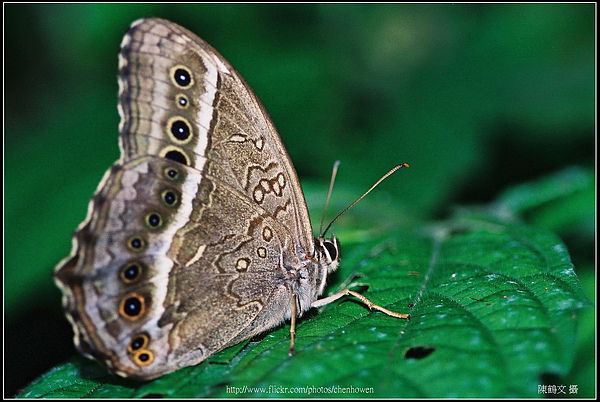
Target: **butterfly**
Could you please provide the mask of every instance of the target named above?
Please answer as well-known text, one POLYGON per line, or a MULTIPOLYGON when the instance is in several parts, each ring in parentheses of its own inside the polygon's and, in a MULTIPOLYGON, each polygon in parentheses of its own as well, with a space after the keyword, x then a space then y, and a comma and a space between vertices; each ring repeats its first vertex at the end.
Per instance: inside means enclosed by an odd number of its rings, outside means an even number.
POLYGON ((83 355, 96 359, 116 374, 145 381, 202 361, 221 350, 290 320, 290 354, 294 347, 296 319, 310 308, 322 306, 348 294, 357 297, 370 307, 402 319, 410 315, 395 313, 376 305, 357 292, 346 290, 322 299, 327 276, 339 266, 340 256, 338 238, 313 237, 307 206, 295 169, 268 113, 243 78, 215 49, 186 29, 163 19, 149 18, 134 22, 122 40, 119 58, 120 157, 105 174, 89 204, 87 217, 74 234, 72 253, 55 268, 55 281, 62 291, 65 313, 73 327, 75 345, 83 355))

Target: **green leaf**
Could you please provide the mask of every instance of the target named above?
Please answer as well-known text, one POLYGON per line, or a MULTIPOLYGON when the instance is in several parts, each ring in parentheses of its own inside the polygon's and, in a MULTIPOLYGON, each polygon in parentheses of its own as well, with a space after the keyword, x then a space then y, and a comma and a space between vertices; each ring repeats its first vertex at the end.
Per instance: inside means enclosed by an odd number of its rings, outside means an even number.
POLYGON ((509 189, 503 193, 493 207, 498 213, 508 216, 524 216, 531 224, 548 228, 554 231, 564 231, 573 228, 589 227, 593 230, 595 207, 595 178, 592 171, 576 166, 572 166, 564 169, 541 180, 522 184, 509 189))
POLYGON ((473 212, 412 232, 393 230, 344 247, 345 254, 338 278, 348 280, 329 291, 334 292, 345 286, 361 289, 366 297, 390 310, 411 313, 411 321, 400 320, 370 310, 351 298, 342 299, 310 314, 298 322, 296 353, 288 357, 289 327, 285 325, 261 336, 221 352, 195 367, 187 368, 148 383, 134 382, 109 375, 96 363, 79 358, 49 372, 22 392, 20 397, 131 397, 154 396, 173 397, 400 397, 404 398, 537 397, 539 387, 549 378, 559 378, 569 373, 574 357, 575 327, 579 310, 589 305, 576 276, 564 244, 550 232, 520 223, 506 222, 489 214, 473 212))

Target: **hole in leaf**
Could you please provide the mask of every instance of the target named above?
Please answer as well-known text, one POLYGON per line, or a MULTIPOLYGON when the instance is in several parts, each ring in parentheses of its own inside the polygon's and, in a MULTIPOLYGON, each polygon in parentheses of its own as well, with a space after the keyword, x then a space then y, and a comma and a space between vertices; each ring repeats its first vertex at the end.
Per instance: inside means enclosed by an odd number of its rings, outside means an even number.
POLYGON ((417 346, 415 347, 409 348, 405 354, 405 358, 408 359, 422 359, 428 356, 433 353, 436 349, 435 347, 417 346))

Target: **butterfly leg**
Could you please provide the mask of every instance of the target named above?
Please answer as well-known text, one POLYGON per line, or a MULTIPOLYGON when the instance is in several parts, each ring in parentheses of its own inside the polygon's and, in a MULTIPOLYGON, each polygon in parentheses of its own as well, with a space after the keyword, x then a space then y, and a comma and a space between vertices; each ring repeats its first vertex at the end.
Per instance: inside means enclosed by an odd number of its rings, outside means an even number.
POLYGON ((310 306, 316 308, 324 306, 333 302, 341 298, 342 297, 350 295, 355 297, 361 301, 371 310, 376 310, 382 312, 387 315, 393 317, 401 319, 410 319, 410 314, 397 313, 389 310, 374 303, 370 300, 361 294, 352 290, 346 289, 327 297, 316 301, 310 306))
POLYGON ((296 324, 297 309, 298 299, 298 294, 293 292, 291 299, 291 312, 290 335, 290 347, 288 353, 289 356, 292 356, 295 346, 296 324))

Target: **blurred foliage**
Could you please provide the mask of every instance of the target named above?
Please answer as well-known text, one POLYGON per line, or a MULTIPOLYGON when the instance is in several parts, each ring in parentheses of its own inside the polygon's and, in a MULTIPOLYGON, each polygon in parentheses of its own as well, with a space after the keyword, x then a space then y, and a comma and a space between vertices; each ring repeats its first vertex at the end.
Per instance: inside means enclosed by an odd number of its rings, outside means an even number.
MULTIPOLYGON (((412 164, 381 185, 369 199, 380 208, 369 208, 366 200, 335 225, 336 233, 344 230, 344 225, 357 229, 398 218, 409 227, 445 215, 450 206, 490 202, 510 187, 562 170, 564 184, 585 176, 588 181, 573 197, 560 197, 560 190, 522 215, 529 223, 553 230, 566 243, 584 288, 592 298, 595 294, 594 251, 595 225, 595 4, 275 4, 4 4, 5 81, 5 237, 5 396, 10 396, 34 378, 73 353, 70 330, 60 311, 59 293, 49 277, 53 266, 70 251, 70 235, 85 215, 88 201, 106 168, 118 158, 116 94, 117 54, 121 37, 131 22, 143 16, 158 16, 179 23, 207 40, 241 72, 266 106, 279 129, 300 176, 309 189, 323 189, 334 160, 342 161, 331 212, 339 211, 392 166, 403 161, 412 164)), ((595 312, 584 313, 577 352, 585 360, 594 355, 595 312)), ((595 379, 595 369, 586 364, 572 372, 581 389, 595 379)), ((323 191, 307 191, 307 200, 318 217, 323 191)), ((517 194, 540 189, 521 188, 517 194)))

